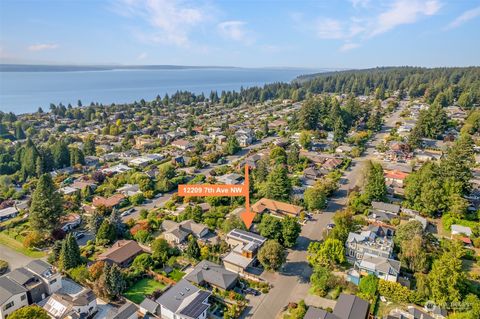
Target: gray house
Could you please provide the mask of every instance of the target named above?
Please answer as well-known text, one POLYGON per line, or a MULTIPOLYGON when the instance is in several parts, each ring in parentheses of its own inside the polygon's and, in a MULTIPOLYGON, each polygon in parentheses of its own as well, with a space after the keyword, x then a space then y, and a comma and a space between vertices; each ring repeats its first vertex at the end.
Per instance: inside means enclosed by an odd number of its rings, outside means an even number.
POLYGON ((354 295, 342 294, 339 297, 332 314, 322 309, 310 306, 303 319, 365 319, 368 317, 369 309, 369 303, 366 301, 354 295))
POLYGON ((227 290, 232 289, 235 285, 238 279, 238 274, 225 269, 222 265, 219 265, 209 261, 204 260, 197 264, 193 271, 183 278, 190 282, 200 285, 209 285, 223 290, 227 290))

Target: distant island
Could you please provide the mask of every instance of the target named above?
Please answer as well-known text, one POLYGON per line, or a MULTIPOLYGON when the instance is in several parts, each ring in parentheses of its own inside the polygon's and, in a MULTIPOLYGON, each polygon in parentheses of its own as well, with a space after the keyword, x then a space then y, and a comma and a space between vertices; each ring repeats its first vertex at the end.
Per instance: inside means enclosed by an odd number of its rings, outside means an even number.
POLYGON ((170 65, 52 65, 30 64, 0 64, 0 72, 61 72, 84 71, 100 71, 123 70, 160 70, 197 69, 235 69, 238 67, 228 66, 192 66, 170 65))

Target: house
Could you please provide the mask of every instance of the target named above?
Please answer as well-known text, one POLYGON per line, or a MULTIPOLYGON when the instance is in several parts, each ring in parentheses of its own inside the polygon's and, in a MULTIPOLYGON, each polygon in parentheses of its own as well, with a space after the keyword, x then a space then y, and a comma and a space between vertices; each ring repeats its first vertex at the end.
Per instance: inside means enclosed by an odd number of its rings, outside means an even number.
POLYGON ((17 216, 18 216, 19 212, 16 207, 11 206, 13 207, 9 207, 2 209, 0 209, 0 222, 13 218, 17 216))
POLYGON ((92 290, 81 286, 71 280, 63 278, 62 281, 62 288, 41 302, 39 303, 47 312, 50 316, 56 319, 73 318, 86 318, 97 312, 97 304, 96 297, 92 290))
POLYGON ((96 156, 85 156, 85 165, 91 167, 98 166, 100 162, 100 158, 96 156))
POLYGON ((106 317, 106 319, 136 319, 140 318, 139 313, 139 307, 135 304, 131 302, 126 302, 126 303, 121 306, 121 307, 110 310, 106 317))
POLYGON ((237 229, 234 229, 227 234, 225 240, 233 250, 223 258, 223 262, 226 269, 236 273, 241 274, 246 271, 247 268, 253 265, 256 261, 256 255, 261 246, 263 245, 266 240, 267 239, 254 233, 237 229))
POLYGON ((22 286, 5 276, 0 277, 0 318, 5 319, 9 314, 18 309, 28 305, 27 290, 22 286))
POLYGON ((336 154, 337 153, 347 153, 351 152, 353 148, 351 146, 347 145, 341 145, 339 146, 335 149, 336 154))
POLYGON ((78 192, 78 189, 75 188, 70 186, 67 186, 60 188, 58 191, 62 193, 64 195, 72 195, 78 192))
POLYGON ((404 183, 409 174, 404 172, 393 170, 386 170, 384 171, 384 175, 385 181, 387 186, 395 187, 399 187, 403 188, 405 183, 404 183))
POLYGON ((464 235, 468 237, 471 237, 472 235, 472 231, 470 227, 469 227, 455 224, 451 226, 451 235, 464 235))
MULTIPOLYGON (((368 254, 380 257, 388 258, 392 257, 394 244, 392 238, 386 235, 384 228, 377 228, 379 229, 372 228, 372 230, 367 230, 360 233, 350 232, 347 239, 346 243, 345 243, 347 259, 352 261, 361 260, 364 254, 368 254)), ((391 232, 387 232, 387 234, 392 234, 391 232)))
POLYGON ((81 222, 81 216, 78 214, 73 213, 63 216, 61 216, 60 219, 59 224, 60 222, 60 227, 63 231, 67 232, 79 226, 81 222))
POLYGON ((246 147, 253 143, 254 139, 255 139, 255 135, 253 131, 254 130, 248 129, 250 128, 246 128, 244 129, 236 130, 235 135, 241 147, 246 147))
POLYGON ((311 306, 308 309, 303 319, 367 319, 369 312, 369 306, 370 306, 368 302, 356 296, 342 293, 340 295, 332 313, 326 311, 322 309, 311 306))
POLYGON ((217 181, 221 183, 229 185, 233 184, 236 185, 241 184, 244 178, 242 175, 234 173, 230 173, 232 174, 227 174, 217 177, 216 178, 217 181))
POLYGON ((161 317, 165 319, 206 319, 210 305, 208 302, 211 293, 200 289, 190 283, 186 280, 182 279, 175 285, 169 289, 155 301, 161 306, 161 317))
POLYGON ((400 207, 399 205, 373 201, 372 204, 371 203, 373 209, 378 211, 385 212, 398 215, 398 214, 400 211, 400 207))
POLYGON ((309 167, 305 169, 303 173, 305 179, 307 179, 315 181, 320 178, 322 177, 322 173, 317 169, 313 167, 309 167))
POLYGON ((53 266, 46 262, 42 260, 34 260, 25 266, 25 268, 39 277, 43 281, 46 286, 46 290, 48 294, 52 294, 57 291, 62 287, 61 275, 53 266))
POLYGON ((136 241, 132 240, 118 240, 108 249, 97 257, 97 260, 106 261, 104 262, 114 263, 122 267, 128 267, 134 259, 137 256, 145 252, 136 241))
POLYGON ((303 211, 303 207, 290 204, 265 198, 263 198, 252 205, 252 210, 256 213, 264 213, 266 212, 278 217, 283 217, 287 216, 296 217, 303 211))
POLYGON ((107 198, 101 196, 97 196, 93 198, 92 205, 96 208, 103 206, 108 209, 117 208, 125 199, 125 195, 121 194, 115 194, 107 198))
POLYGON ((28 304, 36 303, 46 298, 48 294, 47 287, 43 281, 36 275, 27 269, 23 267, 12 270, 4 276, 26 289, 27 294, 28 304))
POLYGON ((88 180, 84 180, 78 179, 74 181, 70 186, 79 190, 83 190, 87 187, 89 187, 92 189, 96 188, 97 184, 96 186, 95 182, 88 180))
POLYGON ((195 223, 193 220, 186 220, 179 223, 174 222, 170 220, 165 220, 162 224, 162 228, 165 232, 163 233, 165 240, 172 244, 178 244, 182 243, 187 239, 188 235, 192 235, 197 238, 200 239, 204 238, 209 232, 208 227, 202 224, 195 223))
POLYGON ((193 144, 190 142, 186 140, 182 139, 179 139, 172 142, 171 145, 175 147, 185 151, 191 148, 193 148, 193 144))
POLYGON ((407 311, 397 308, 391 310, 388 316, 388 319, 445 319, 448 315, 446 310, 441 308, 437 306, 434 306, 433 309, 427 309, 427 307, 424 309, 420 309, 415 306, 411 305, 407 307, 407 311))
POLYGON ((336 168, 343 163, 343 159, 339 158, 329 158, 322 163, 322 168, 328 171, 330 171, 336 168))
POLYGON ((137 184, 131 185, 133 184, 125 184, 125 185, 117 189, 118 192, 128 197, 141 193, 141 191, 139 185, 137 184))
POLYGON ((361 260, 357 260, 354 265, 354 268, 362 274, 372 274, 381 279, 388 281, 396 282, 398 278, 400 271, 401 264, 400 261, 394 260, 389 258, 381 257, 365 253, 361 260))
POLYGON ((102 168, 102 172, 106 174, 110 174, 123 173, 133 169, 128 166, 123 164, 119 164, 117 165, 103 169, 102 168))
POLYGON ((213 287, 224 290, 228 290, 234 287, 238 280, 238 274, 225 269, 223 266, 214 263, 207 260, 203 260, 195 266, 194 270, 184 277, 184 279, 195 284, 203 286, 207 285, 213 287))
POLYGON ((161 309, 160 305, 153 300, 149 298, 145 298, 140 304, 139 306, 140 308, 140 312, 144 315, 150 314, 156 317, 160 317, 161 313, 161 309))

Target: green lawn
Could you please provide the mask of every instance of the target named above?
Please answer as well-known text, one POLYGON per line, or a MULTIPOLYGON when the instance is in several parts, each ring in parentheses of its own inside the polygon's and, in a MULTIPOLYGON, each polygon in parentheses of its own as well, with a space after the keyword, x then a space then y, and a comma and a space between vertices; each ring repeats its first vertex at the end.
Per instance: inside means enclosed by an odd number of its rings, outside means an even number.
POLYGON ((177 282, 181 280, 185 274, 185 273, 177 269, 175 269, 167 276, 170 278, 176 281, 177 282))
POLYGON ((45 256, 45 252, 31 250, 27 248, 25 248, 21 242, 3 233, 0 233, 0 244, 8 247, 27 256, 34 258, 41 258, 45 256))
POLYGON ((158 290, 165 288, 165 284, 162 283, 149 278, 145 278, 138 281, 125 292, 124 295, 126 298, 137 304, 139 304, 145 299, 146 295, 149 295, 158 290))

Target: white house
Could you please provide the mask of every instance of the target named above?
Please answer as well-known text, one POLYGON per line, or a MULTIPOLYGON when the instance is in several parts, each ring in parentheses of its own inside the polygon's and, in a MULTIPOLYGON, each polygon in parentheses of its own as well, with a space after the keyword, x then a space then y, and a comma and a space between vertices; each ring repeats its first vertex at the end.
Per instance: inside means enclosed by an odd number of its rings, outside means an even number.
POLYGON ((28 305, 27 291, 25 288, 14 281, 4 276, 5 277, 0 277, 0 319, 4 319, 11 313, 16 310, 20 308, 28 305))

